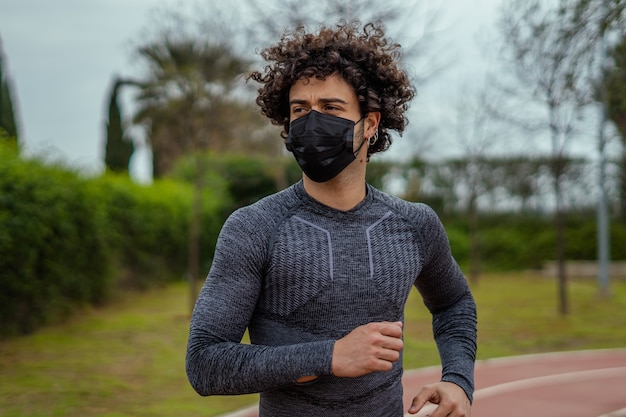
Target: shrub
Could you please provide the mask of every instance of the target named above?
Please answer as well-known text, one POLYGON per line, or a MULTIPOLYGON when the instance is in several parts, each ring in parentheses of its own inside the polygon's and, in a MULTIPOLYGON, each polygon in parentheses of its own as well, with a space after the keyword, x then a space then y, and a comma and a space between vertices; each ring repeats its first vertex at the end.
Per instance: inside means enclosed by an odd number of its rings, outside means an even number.
MULTIPOLYGON (((516 270, 541 269, 546 261, 556 259, 556 243, 554 222, 551 216, 510 214, 484 215, 481 219, 478 232, 480 244, 480 253, 483 270, 516 270)), ((571 213, 567 216, 565 242, 566 258, 572 260, 593 260, 597 258, 597 227, 595 215, 587 213, 571 213)), ((468 225, 461 216, 456 217, 447 217, 444 222, 451 244, 453 253, 461 265, 467 266, 469 250, 468 225)), ((613 260, 626 260, 626 247, 620 243, 626 240, 626 224, 614 220, 610 225, 611 240, 610 255, 613 260)))
MULTIPOLYGON (((185 274, 188 266, 187 261, 192 194, 191 185, 170 180, 159 180, 148 186, 135 183, 125 176, 107 174, 96 181, 105 204, 110 228, 109 237, 118 267, 118 285, 122 287, 143 288, 160 284, 168 280, 179 279, 185 274)), ((220 201, 209 188, 203 192, 201 218, 202 231, 200 241, 202 252, 202 261, 205 266, 211 259, 220 225, 220 201)))
MULTIPOLYGON (((16 150, 0 146, 0 293, 0 338, 30 332, 40 326, 64 318, 81 305, 102 303, 116 288, 144 288, 182 277, 188 268, 187 260, 192 192, 190 185, 169 180, 158 181, 151 185, 139 185, 122 175, 106 174, 96 178, 86 178, 59 165, 48 165, 40 161, 20 158, 16 150)), ((203 192, 201 218, 202 228, 200 237, 202 270, 208 270, 218 232, 222 223, 223 201, 217 193, 209 189, 203 192)))
POLYGON ((0 281, 2 288, 0 295, 0 337, 10 334, 29 332, 38 326, 69 314, 75 305, 101 302, 106 296, 110 274, 110 252, 102 232, 105 226, 106 219, 104 207, 98 199, 94 198, 94 191, 89 182, 76 174, 57 166, 47 166, 35 160, 23 160, 14 152, 5 148, 0 148, 0 281))
MULTIPOLYGON (((300 179, 302 174, 293 158, 282 158, 278 157, 271 160, 267 158, 241 154, 218 154, 208 153, 200 156, 203 172, 202 182, 205 189, 211 190, 221 201, 221 205, 224 210, 223 215, 223 221, 234 209, 251 204, 264 197, 276 192, 300 179)), ((170 178, 185 181, 191 184, 195 182, 195 175, 197 168, 195 156, 180 158, 169 175, 170 178)))

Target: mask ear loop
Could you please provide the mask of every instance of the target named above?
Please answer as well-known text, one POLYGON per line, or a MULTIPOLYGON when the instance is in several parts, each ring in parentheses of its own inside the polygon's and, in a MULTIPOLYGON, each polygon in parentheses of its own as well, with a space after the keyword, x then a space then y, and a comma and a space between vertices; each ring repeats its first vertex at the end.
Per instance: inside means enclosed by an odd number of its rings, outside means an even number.
MULTIPOLYGON (((361 143, 355 152, 352 153, 355 155, 355 158, 357 154, 358 155, 363 146, 366 142, 365 138, 362 139, 361 143)), ((355 121, 355 125, 356 125, 362 121, 363 119, 364 121, 365 116, 362 116, 356 123, 355 121)), ((368 142, 370 141, 368 140, 367 140, 368 142)))
POLYGON ((355 158, 357 154, 358 155, 361 150, 363 146, 366 142, 366 140, 362 140, 361 143, 355 152, 352 153, 355 155, 355 158))

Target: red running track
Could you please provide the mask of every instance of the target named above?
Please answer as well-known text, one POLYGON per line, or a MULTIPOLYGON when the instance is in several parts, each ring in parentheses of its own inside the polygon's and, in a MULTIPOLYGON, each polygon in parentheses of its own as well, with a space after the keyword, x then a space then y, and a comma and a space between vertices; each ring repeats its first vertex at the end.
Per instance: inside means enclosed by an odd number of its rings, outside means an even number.
MULTIPOLYGON (((609 417, 626 416, 626 350, 602 350, 534 355, 478 361, 475 368, 475 383, 476 387, 472 409, 472 417, 543 417, 609 417)), ((439 378, 440 368, 428 368, 423 370, 407 371, 403 383, 405 387, 405 409, 421 386, 439 378)), ((428 409, 417 416, 429 416, 428 409)))
MULTIPOLYGON (((626 349, 616 349, 542 354, 477 361, 475 369, 475 383, 476 387, 471 417, 626 417, 626 349)), ((405 411, 413 399, 422 386, 438 381, 440 377, 440 367, 431 367, 422 369, 406 371, 403 378, 405 411)), ((223 417, 259 417, 256 406, 223 417)), ((427 417, 436 406, 431 404, 414 416, 427 417)))

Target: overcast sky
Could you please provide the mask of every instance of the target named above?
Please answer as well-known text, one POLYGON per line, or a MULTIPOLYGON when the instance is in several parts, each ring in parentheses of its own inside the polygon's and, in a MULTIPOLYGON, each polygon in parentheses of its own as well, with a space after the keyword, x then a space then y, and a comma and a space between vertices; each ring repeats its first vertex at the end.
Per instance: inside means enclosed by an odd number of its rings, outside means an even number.
MULTIPOLYGON (((172 0, 1 0, 0 5, 0 33, 9 75, 13 82, 13 97, 18 110, 21 127, 21 140, 28 153, 42 155, 62 160, 69 165, 91 172, 102 171, 104 131, 108 94, 112 78, 117 74, 128 75, 132 66, 130 43, 151 20, 151 12, 161 5, 179 4, 172 0)), ((499 0, 431 0, 426 2, 442 9, 442 23, 446 25, 445 40, 455 50, 453 63, 437 80, 419 93, 417 100, 436 115, 438 106, 450 106, 449 89, 468 84, 483 83, 484 56, 477 40, 493 29, 499 0)), ((133 162, 133 173, 138 178, 144 178, 149 171, 146 153, 140 150, 133 162)))

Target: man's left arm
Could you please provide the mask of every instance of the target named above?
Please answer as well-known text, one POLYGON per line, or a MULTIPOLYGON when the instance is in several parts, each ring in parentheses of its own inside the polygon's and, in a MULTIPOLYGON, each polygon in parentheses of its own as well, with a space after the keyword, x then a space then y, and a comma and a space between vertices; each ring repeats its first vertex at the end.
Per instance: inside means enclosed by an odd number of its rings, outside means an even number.
POLYGON ((415 413, 420 403, 428 401, 440 404, 438 411, 432 417, 447 416, 469 416, 469 406, 473 400, 474 382, 474 367, 477 345, 477 319, 476 306, 467 281, 452 255, 448 239, 444 228, 438 217, 432 209, 426 209, 421 231, 424 243, 423 259, 424 263, 422 271, 415 284, 421 294, 426 305, 433 315, 432 325, 434 338, 438 348, 442 366, 442 377, 439 383, 425 387, 415 400, 411 409, 415 413), (449 409, 458 411, 445 412, 449 409))
POLYGON ((474 383, 474 366, 476 355, 477 322, 476 305, 471 294, 468 289, 463 297, 446 309, 433 314, 433 332, 440 356, 442 367, 442 374, 441 381, 454 383, 462 388, 471 402, 473 397, 474 383))
POLYGON ((437 408, 430 417, 468 417, 470 413, 470 406, 473 398, 474 384, 474 367, 476 352, 476 306, 469 290, 461 299, 448 308, 433 314, 433 330, 442 363, 442 375, 441 382, 425 386, 414 399, 408 413, 415 414, 428 402, 438 404, 437 408))

